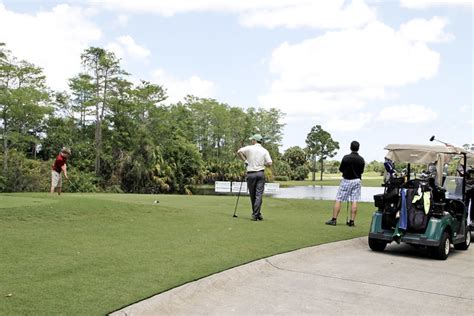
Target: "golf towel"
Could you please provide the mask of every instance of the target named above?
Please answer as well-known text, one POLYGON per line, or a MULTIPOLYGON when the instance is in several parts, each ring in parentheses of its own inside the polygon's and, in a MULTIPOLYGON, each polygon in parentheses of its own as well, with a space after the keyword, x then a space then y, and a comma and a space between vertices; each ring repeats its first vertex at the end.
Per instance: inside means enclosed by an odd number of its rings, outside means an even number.
POLYGON ((407 212, 406 193, 407 189, 401 189, 400 194, 401 192, 401 206, 399 224, 399 228, 402 229, 406 230, 407 226, 407 212))

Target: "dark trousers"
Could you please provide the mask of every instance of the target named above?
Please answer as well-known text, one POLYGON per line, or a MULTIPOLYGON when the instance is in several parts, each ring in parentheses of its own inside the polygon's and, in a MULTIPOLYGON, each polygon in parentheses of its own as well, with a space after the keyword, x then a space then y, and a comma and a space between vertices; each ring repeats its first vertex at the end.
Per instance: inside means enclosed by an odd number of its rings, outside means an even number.
POLYGON ((264 171, 260 171, 256 172, 251 172, 247 173, 247 183, 251 201, 252 209, 252 216, 257 217, 261 215, 261 209, 262 201, 264 190, 265 180, 264 171))

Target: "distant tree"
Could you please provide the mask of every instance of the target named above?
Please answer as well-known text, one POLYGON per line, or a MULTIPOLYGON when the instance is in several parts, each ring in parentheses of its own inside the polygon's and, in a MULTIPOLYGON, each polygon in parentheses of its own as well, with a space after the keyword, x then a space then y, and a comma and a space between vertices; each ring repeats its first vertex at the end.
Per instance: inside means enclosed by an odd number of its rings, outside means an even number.
POLYGON ((104 49, 95 47, 89 47, 81 56, 81 61, 86 73, 81 75, 83 80, 85 78, 91 78, 89 84, 81 82, 81 89, 88 87, 93 89, 88 93, 94 96, 91 101, 94 107, 95 121, 95 150, 96 154, 95 161, 95 171, 97 176, 100 176, 101 166, 101 157, 103 149, 102 142, 102 136, 103 124, 105 116, 109 110, 112 93, 119 77, 126 74, 120 67, 119 62, 115 54, 104 49))
POLYGON ((12 56, 10 52, 4 48, 4 45, 0 45, 0 135, 3 141, 3 174, 5 175, 8 170, 8 160, 9 150, 12 146, 18 148, 22 151, 29 151, 34 143, 33 150, 35 156, 37 139, 38 135, 41 131, 41 126, 46 114, 51 113, 53 109, 48 105, 49 95, 45 82, 45 78, 41 69, 26 61, 18 60, 12 56))
POLYGON ((320 176, 321 182, 323 178, 324 164, 324 160, 329 157, 334 157, 337 153, 338 148, 339 150, 339 143, 333 140, 329 132, 323 130, 320 125, 317 125, 312 128, 310 132, 307 136, 306 142, 307 146, 307 151, 310 156, 313 163, 312 173, 312 179, 314 182, 315 178, 316 162, 318 157, 321 165, 320 176))
POLYGON ((327 171, 332 174, 339 173, 340 161, 336 160, 331 160, 333 161, 327 161, 326 166, 325 166, 327 171))
POLYGON ((268 145, 280 145, 283 137, 283 128, 285 124, 281 123, 284 113, 279 110, 275 108, 271 108, 267 110, 262 108, 257 109, 253 108, 248 108, 247 113, 251 121, 251 124, 253 128, 253 133, 258 133, 265 137, 265 143, 268 145))
POLYGON ((383 175, 385 170, 384 166, 382 162, 379 162, 375 160, 371 162, 366 166, 366 170, 369 171, 371 171, 379 173, 381 175, 383 175))
POLYGON ((306 153, 303 149, 298 146, 294 146, 289 148, 283 153, 282 159, 288 163, 290 167, 294 170, 298 167, 305 165, 307 161, 307 157, 306 153))
POLYGON ((163 157, 167 164, 172 167, 173 172, 171 178, 171 186, 174 187, 174 190, 180 193, 189 193, 188 185, 192 184, 202 171, 202 160, 198 150, 195 144, 190 143, 182 137, 175 137, 168 142, 165 146, 167 147, 164 151, 163 157))
POLYGON ((84 129, 86 122, 86 117, 89 115, 93 115, 92 107, 94 106, 94 86, 92 78, 90 75, 81 73, 75 77, 69 80, 69 87, 72 92, 72 103, 71 110, 75 113, 79 114, 78 122, 81 129, 84 129))

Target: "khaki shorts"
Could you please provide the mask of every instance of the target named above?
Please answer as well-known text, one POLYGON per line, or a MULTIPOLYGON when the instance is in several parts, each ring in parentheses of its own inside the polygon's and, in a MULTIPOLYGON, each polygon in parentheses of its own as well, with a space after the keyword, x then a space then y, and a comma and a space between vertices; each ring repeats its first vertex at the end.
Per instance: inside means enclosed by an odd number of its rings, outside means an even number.
POLYGON ((52 170, 51 175, 51 181, 53 187, 62 187, 62 178, 61 173, 55 172, 57 171, 52 170))

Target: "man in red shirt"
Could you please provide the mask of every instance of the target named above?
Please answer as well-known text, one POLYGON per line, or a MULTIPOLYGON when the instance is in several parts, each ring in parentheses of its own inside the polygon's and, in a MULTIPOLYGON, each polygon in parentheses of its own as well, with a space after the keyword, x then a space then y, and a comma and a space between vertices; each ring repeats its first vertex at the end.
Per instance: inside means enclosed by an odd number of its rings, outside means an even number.
POLYGON ((51 189, 50 191, 52 195, 57 187, 58 196, 61 194, 62 184, 62 179, 61 172, 63 172, 66 179, 68 179, 66 162, 71 153, 70 148, 63 147, 60 153, 57 157, 52 167, 51 178, 51 189))

